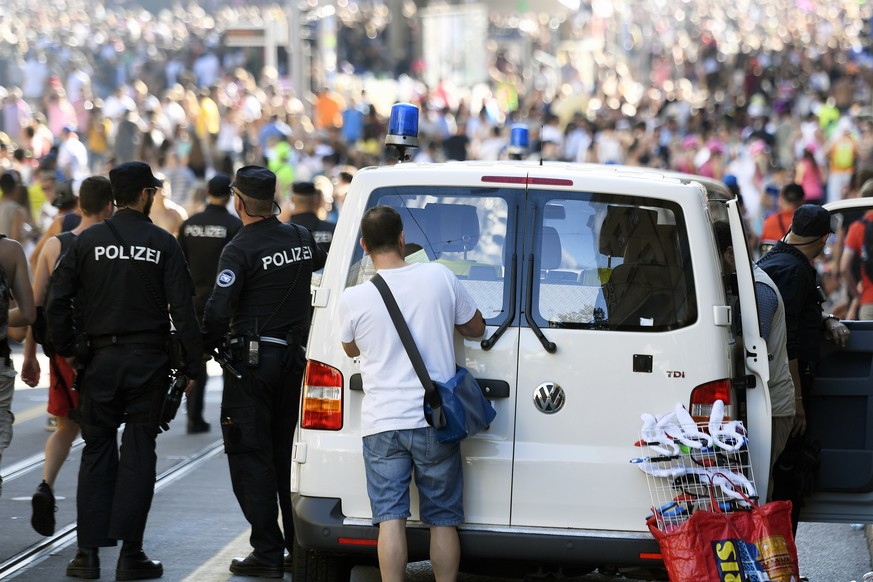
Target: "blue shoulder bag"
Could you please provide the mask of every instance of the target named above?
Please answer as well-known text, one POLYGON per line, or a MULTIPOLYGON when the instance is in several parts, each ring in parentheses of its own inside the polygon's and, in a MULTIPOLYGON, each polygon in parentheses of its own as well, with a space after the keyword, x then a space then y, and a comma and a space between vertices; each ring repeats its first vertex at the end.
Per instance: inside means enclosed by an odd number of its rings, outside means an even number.
POLYGON ((456 374, 445 383, 433 381, 429 376, 424 362, 393 295, 384 279, 377 273, 371 280, 382 296, 389 313, 411 362, 425 390, 423 406, 425 420, 435 429, 438 442, 445 444, 457 442, 474 435, 488 428, 496 416, 496 412, 490 402, 485 397, 475 378, 463 367, 457 366, 456 374))

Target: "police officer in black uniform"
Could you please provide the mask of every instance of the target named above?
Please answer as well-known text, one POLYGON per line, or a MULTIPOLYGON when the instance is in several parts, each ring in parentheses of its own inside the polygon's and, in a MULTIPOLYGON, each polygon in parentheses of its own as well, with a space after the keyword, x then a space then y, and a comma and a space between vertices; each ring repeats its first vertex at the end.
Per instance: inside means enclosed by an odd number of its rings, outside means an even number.
MULTIPOLYGON (((207 184, 208 204, 203 211, 192 216, 182 224, 179 230, 178 240, 188 263, 195 287, 194 301, 198 316, 202 319, 206 302, 212 291, 216 278, 218 263, 223 247, 242 229, 242 222, 228 211, 227 206, 230 195, 230 177, 225 174, 216 174, 207 184)), ((201 367, 195 386, 187 396, 188 434, 209 432, 210 426, 203 417, 203 408, 205 388, 208 377, 205 362, 201 367)))
POLYGON ((310 282, 312 271, 323 267, 326 255, 305 228, 280 222, 274 213, 275 174, 261 166, 246 166, 238 171, 231 187, 235 208, 245 226, 223 251, 214 290, 206 305, 204 319, 204 344, 208 350, 218 345, 224 336, 234 365, 242 375, 241 380, 226 374, 221 410, 221 424, 234 493, 252 529, 250 540, 253 550, 247 557, 233 560, 229 568, 233 574, 276 578, 283 577, 283 550, 293 551, 294 533, 290 500, 290 475, 293 431, 297 421, 303 367, 302 338, 307 336, 310 316, 310 282), (282 512, 284 536, 278 525, 277 495, 282 512))
POLYGON ((53 295, 47 307, 48 325, 58 352, 77 367, 81 393, 77 419, 85 442, 77 488, 78 552, 67 568, 67 576, 90 579, 100 577, 98 549, 124 541, 115 571, 118 581, 162 577, 162 563, 148 559, 142 549, 145 525, 153 497, 156 474, 156 442, 161 404, 167 391, 170 368, 168 345, 171 323, 186 350, 178 369, 192 379, 203 361, 201 337, 193 302, 193 284, 180 246, 172 235, 151 223, 147 216, 160 183, 144 162, 128 162, 111 169, 109 176, 117 209, 115 216, 84 231, 71 245, 53 276, 53 295), (120 455, 117 445, 117 428, 125 422, 120 455), (73 318, 72 300, 75 296, 82 317, 73 318), (81 330, 73 327, 80 320, 81 330))
POLYGON ((322 220, 318 217, 317 212, 323 205, 323 193, 317 188, 313 182, 305 182, 301 181, 292 183, 292 201, 296 213, 290 217, 290 222, 303 226, 310 230, 317 243, 325 252, 329 252, 335 229, 335 224, 322 220))

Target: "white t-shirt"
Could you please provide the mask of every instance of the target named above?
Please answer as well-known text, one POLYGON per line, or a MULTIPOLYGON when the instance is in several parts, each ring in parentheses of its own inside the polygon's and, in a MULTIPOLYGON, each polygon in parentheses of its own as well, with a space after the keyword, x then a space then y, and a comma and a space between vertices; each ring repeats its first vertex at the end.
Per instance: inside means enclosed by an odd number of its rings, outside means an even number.
MULTIPOLYGON (((424 390, 414 370, 376 285, 368 282, 345 290, 340 301, 340 340, 346 343, 354 341, 361 352, 361 371, 365 396, 362 403, 361 420, 362 437, 391 430, 413 429, 427 427, 422 408, 424 390)), ((384 269, 379 272, 391 290, 422 356, 430 377, 438 381, 446 381, 454 375, 456 368, 453 344, 453 327, 471 321, 477 308, 471 295, 449 269, 437 263, 419 263, 396 269, 384 269)))

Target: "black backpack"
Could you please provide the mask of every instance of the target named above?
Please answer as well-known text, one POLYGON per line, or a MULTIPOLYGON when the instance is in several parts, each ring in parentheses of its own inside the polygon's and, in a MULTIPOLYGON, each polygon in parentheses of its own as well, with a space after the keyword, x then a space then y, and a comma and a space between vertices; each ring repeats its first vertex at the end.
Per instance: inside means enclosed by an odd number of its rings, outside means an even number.
MULTIPOLYGON (((31 327, 32 334, 35 342, 43 346, 43 351, 47 357, 51 358, 56 352, 47 328, 47 323, 45 313, 45 306, 49 304, 52 296, 52 277, 50 276, 48 281, 45 299, 42 306, 37 308, 36 319, 31 327)), ((67 231, 56 235, 60 243, 61 247, 60 252, 54 266, 53 272, 58 266, 68 250, 71 243, 77 237, 71 232, 67 231)))

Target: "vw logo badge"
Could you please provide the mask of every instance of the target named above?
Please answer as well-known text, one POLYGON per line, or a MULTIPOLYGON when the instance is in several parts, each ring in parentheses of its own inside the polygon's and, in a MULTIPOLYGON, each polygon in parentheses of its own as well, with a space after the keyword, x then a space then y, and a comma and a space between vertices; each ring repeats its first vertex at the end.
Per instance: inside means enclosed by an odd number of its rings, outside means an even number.
POLYGON ((558 385, 552 382, 545 382, 537 387, 534 392, 534 402, 537 408, 542 412, 546 414, 552 414, 556 413, 562 409, 565 403, 565 394, 562 388, 558 385))

